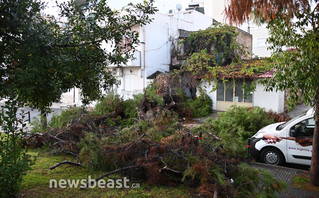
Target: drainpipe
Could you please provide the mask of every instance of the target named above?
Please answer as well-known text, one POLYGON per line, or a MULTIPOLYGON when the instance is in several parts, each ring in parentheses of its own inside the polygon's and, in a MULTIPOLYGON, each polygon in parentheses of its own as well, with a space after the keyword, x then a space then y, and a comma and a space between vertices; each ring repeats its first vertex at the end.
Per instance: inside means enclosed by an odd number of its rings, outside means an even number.
POLYGON ((141 49, 142 47, 141 52, 142 50, 141 55, 141 77, 143 77, 143 89, 147 88, 146 87, 146 61, 145 54, 146 56, 145 47, 145 29, 143 26, 141 29, 141 49))
POLYGON ((75 98, 76 90, 75 91, 76 87, 74 87, 73 90, 73 105, 75 105, 76 101, 76 96, 75 98))

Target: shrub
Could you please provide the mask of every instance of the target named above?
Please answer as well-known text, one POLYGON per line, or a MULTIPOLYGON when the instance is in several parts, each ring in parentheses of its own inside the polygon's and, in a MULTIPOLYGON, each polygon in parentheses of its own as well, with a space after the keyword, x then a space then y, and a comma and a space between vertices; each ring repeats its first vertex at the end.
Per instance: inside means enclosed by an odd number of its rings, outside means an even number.
POLYGON ((190 110, 192 114, 195 118, 204 117, 210 114, 212 110, 212 101, 211 99, 206 93, 202 92, 201 95, 194 100, 189 100, 185 102, 185 106, 190 110))
POLYGON ((18 191, 22 181, 22 177, 26 172, 26 171, 31 169, 31 165, 35 162, 28 154, 27 156, 27 151, 19 146, 20 137, 24 134, 23 129, 24 125, 22 120, 16 118, 16 114, 17 110, 16 102, 10 100, 6 102, 4 109, 6 109, 5 113, 0 113, 0 125, 1 125, 0 142, 0 197, 15 197, 15 195, 18 191))
POLYGON ((61 128, 65 127, 73 120, 78 118, 83 114, 83 110, 79 107, 72 107, 66 110, 63 110, 60 115, 56 114, 53 115, 51 120, 49 124, 51 128, 61 128))
POLYGON ((203 125, 194 129, 195 133, 204 132, 202 133, 208 132, 212 133, 220 137, 225 151, 230 155, 233 156, 243 157, 245 154, 247 139, 256 133, 261 128, 274 122, 272 118, 267 120, 267 113, 264 109, 257 107, 252 108, 233 106, 225 112, 219 113, 217 118, 214 120, 209 119, 205 121, 203 125))

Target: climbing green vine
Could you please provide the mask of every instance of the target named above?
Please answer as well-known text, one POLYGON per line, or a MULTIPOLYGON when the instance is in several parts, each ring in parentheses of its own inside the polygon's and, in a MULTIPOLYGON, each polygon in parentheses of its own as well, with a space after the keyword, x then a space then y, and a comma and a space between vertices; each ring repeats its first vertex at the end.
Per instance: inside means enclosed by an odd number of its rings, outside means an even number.
POLYGON ((237 38, 239 34, 236 30, 236 28, 232 26, 218 24, 210 28, 190 33, 188 38, 184 39, 184 44, 185 54, 189 56, 182 68, 190 72, 198 79, 210 80, 211 79, 220 80, 239 78, 255 78, 269 71, 272 71, 272 62, 268 59, 264 59, 242 60, 241 58, 246 56, 248 53, 245 47, 237 42, 237 38))
POLYGON ((247 54, 247 51, 243 45, 237 43, 236 40, 239 33, 237 32, 235 27, 224 24, 218 24, 205 30, 201 30, 190 33, 187 39, 185 39, 184 43, 186 55, 190 56, 197 53, 201 53, 202 50, 207 50, 207 53, 213 55, 215 65, 226 65, 231 63, 233 59, 238 59, 238 56, 241 56, 247 54))

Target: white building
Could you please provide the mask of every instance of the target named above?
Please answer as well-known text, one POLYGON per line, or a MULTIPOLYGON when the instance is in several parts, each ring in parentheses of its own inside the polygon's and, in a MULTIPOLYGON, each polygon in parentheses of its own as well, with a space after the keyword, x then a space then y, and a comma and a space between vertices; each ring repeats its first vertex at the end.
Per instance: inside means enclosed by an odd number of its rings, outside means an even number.
POLYGON ((144 89, 150 81, 148 77, 157 72, 169 72, 171 60, 171 54, 172 42, 176 41, 179 37, 179 31, 180 29, 188 31, 192 31, 203 30, 211 26, 213 22, 212 18, 194 10, 187 11, 183 11, 167 14, 158 13, 152 15, 153 21, 145 26, 135 26, 134 28, 139 34, 141 43, 134 54, 135 59, 129 60, 127 64, 119 66, 115 65, 110 66, 114 75, 120 83, 118 87, 115 88, 116 92, 125 99, 132 98, 134 94, 143 93, 144 89))

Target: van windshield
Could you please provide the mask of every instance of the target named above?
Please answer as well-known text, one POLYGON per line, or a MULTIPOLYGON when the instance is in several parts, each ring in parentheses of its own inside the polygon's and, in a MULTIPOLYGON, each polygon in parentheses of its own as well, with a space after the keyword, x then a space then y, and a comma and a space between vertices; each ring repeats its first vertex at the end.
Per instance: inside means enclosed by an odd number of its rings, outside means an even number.
POLYGON ((292 119, 287 122, 281 124, 277 126, 276 130, 278 131, 281 130, 287 126, 291 123, 293 122, 301 117, 306 115, 306 113, 304 113, 292 119))

